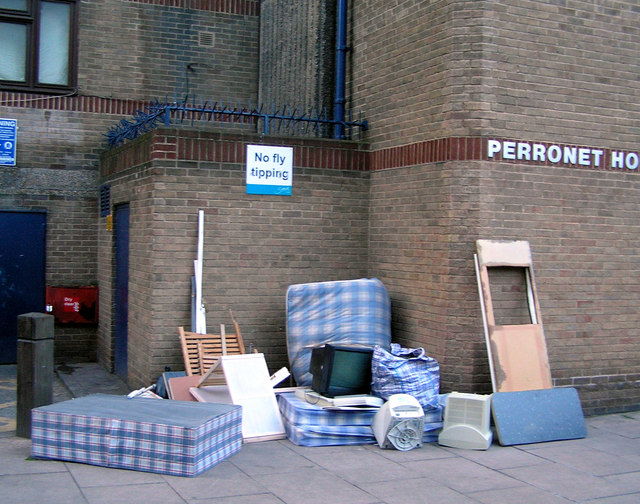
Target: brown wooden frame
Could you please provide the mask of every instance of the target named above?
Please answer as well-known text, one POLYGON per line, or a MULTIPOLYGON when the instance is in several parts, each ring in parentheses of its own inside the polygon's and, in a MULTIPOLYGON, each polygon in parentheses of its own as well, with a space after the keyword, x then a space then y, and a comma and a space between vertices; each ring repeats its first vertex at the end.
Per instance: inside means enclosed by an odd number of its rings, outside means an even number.
POLYGON ((534 276, 530 247, 528 241, 504 241, 476 240, 477 253, 475 257, 477 278, 493 387, 493 392, 504 392, 552 388, 552 381, 534 276), (512 267, 524 269, 527 283, 528 299, 531 324, 497 325, 494 314, 488 271, 490 267, 512 267))
POLYGON ((221 329, 220 334, 200 334, 193 332, 185 331, 183 327, 178 328, 185 368, 187 376, 198 375, 204 375, 212 365, 214 365, 220 356, 227 355, 244 354, 245 350, 243 341, 239 326, 231 313, 232 320, 236 334, 225 334, 224 324, 220 326, 221 329))

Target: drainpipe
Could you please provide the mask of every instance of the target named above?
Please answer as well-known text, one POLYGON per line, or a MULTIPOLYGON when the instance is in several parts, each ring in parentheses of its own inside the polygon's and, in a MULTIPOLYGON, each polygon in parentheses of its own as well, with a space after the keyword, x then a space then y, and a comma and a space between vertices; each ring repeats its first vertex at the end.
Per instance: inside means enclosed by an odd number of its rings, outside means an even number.
MULTIPOLYGON (((346 70, 347 34, 347 0, 337 0, 336 29, 336 51, 335 74, 334 107, 334 121, 345 122, 345 92, 346 70)), ((345 129, 343 124, 336 124, 334 130, 334 139, 345 139, 345 129)))

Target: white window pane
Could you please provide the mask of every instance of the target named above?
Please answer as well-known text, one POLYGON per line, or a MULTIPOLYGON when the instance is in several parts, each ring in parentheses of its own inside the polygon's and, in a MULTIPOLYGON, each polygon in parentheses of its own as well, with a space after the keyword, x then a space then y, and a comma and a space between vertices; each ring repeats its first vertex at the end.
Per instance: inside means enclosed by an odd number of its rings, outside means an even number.
POLYGON ((25 25, 6 23, 0 23, 0 80, 7 80, 24 82, 26 79, 26 57, 27 35, 27 29, 25 25))
POLYGON ((41 20, 39 44, 38 75, 38 83, 45 84, 68 85, 70 21, 70 4, 47 2, 42 2, 41 11, 41 20))
POLYGON ((27 7, 27 0, 0 0, 0 9, 19 10, 26 11, 27 7))

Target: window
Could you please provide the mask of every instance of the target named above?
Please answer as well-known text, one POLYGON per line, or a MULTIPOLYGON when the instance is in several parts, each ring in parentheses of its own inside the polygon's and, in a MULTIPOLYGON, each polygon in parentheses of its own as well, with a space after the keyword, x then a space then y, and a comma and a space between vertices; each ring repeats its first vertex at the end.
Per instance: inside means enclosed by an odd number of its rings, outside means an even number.
POLYGON ((0 0, 0 88, 54 93, 68 91, 75 86, 75 63, 74 54, 76 26, 76 0, 0 0))

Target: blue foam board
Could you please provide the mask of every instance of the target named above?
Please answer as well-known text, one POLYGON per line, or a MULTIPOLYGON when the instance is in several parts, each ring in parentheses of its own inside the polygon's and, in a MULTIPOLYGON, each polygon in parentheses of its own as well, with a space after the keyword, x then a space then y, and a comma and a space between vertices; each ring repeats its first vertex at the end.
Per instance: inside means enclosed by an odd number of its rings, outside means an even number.
POLYGON ((492 394, 492 414, 499 443, 504 446, 583 438, 587 435, 583 412, 576 389, 572 388, 554 388, 548 389, 512 392, 501 392, 492 394))

